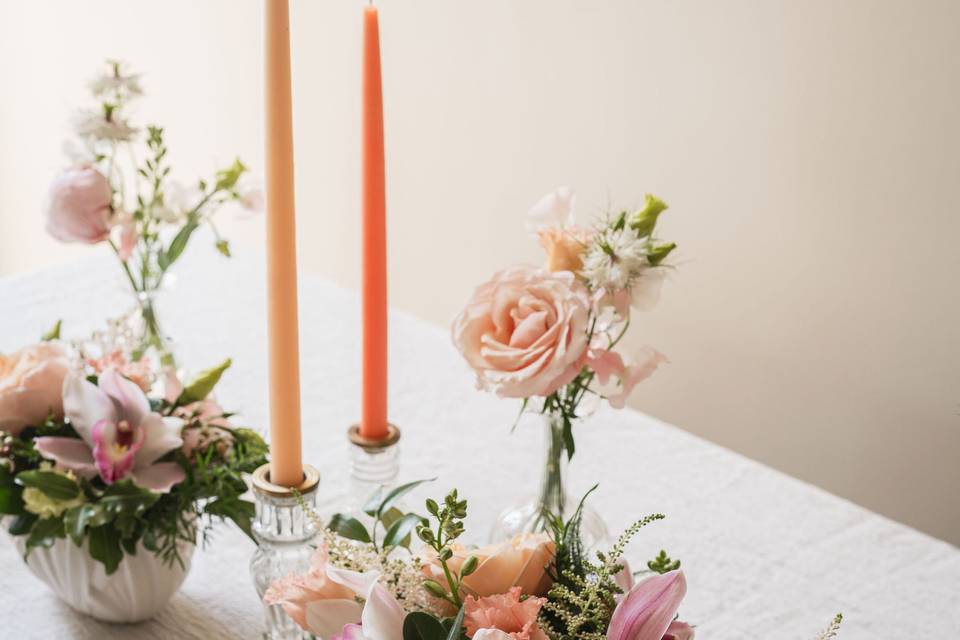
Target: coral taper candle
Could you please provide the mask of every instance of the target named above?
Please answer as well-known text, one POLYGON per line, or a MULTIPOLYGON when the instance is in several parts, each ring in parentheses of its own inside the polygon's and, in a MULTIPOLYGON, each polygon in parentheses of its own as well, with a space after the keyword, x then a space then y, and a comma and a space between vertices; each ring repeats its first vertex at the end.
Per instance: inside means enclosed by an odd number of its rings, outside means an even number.
POLYGON ((387 437, 387 278, 386 255, 384 142, 378 14, 375 6, 366 6, 364 14, 362 153, 363 258, 362 281, 363 347, 362 364, 362 412, 360 431, 365 438, 378 439, 387 437))
POLYGON ((299 486, 303 480, 301 441, 297 284, 292 109, 288 0, 265 0, 265 131, 267 262, 270 414, 270 481, 278 485, 299 486))

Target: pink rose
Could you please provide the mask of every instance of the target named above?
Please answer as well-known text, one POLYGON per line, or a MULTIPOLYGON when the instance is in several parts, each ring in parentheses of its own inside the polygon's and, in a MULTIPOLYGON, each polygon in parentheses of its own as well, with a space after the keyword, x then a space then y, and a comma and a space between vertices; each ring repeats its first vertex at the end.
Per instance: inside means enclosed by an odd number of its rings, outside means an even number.
POLYGON ((547 640, 547 637, 537 624, 537 618, 541 608, 546 601, 546 598, 529 597, 521 601, 521 588, 513 587, 506 593, 481 598, 469 597, 464 601, 465 611, 464 622, 468 637, 478 640, 547 640))
POLYGON ((0 355, 0 429, 17 436, 24 427, 41 424, 51 413, 58 418, 63 416, 62 392, 64 379, 69 371, 70 365, 66 352, 60 345, 52 342, 44 342, 20 350, 8 356, 0 355))
POLYGON ((591 301, 586 287, 569 272, 564 271, 553 273, 527 266, 516 266, 497 273, 493 279, 477 288, 467 305, 453 323, 453 341, 476 373, 479 388, 495 390, 500 396, 524 398, 532 396, 547 396, 574 379, 581 369, 587 348, 587 335, 591 301))
POLYGON ((68 170, 56 178, 51 186, 49 201, 46 213, 46 230, 55 238, 63 242, 99 243, 107 239, 111 230, 112 200, 112 191, 107 180, 101 173, 90 167, 82 167, 68 170))

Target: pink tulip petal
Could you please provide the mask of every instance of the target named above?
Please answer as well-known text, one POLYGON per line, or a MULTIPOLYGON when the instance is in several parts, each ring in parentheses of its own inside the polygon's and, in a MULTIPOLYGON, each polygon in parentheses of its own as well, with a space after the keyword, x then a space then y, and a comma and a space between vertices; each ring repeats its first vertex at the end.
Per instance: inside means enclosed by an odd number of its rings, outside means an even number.
POLYGON ((183 424, 182 419, 171 417, 162 417, 154 412, 146 415, 139 424, 139 428, 144 434, 144 441, 143 445, 136 454, 136 463, 137 467, 150 465, 168 452, 181 447, 183 443, 181 435, 183 424))
POLYGON ((58 437, 39 437, 34 440, 36 449, 44 458, 54 461, 59 468, 72 471, 78 475, 87 478, 95 477, 98 473, 97 467, 90 447, 82 440, 74 438, 58 437))
POLYGON ((89 447, 93 447, 92 433, 93 425, 100 420, 108 420, 116 423, 118 417, 116 408, 109 396, 79 374, 73 373, 64 378, 63 392, 64 412, 73 427, 89 447))
POLYGON ((164 462, 145 467, 136 467, 131 474, 134 483, 141 487, 157 493, 168 493, 173 486, 183 481, 186 477, 184 470, 180 465, 174 462, 164 462))
POLYGON ((686 591, 686 582, 682 571, 674 571, 649 578, 636 586, 617 606, 612 617, 607 633, 608 640, 661 640, 673 619, 686 591))
POLYGON ((151 411, 149 401, 141 388, 132 381, 124 377, 115 369, 111 367, 103 371, 100 375, 98 381, 100 389, 120 405, 120 419, 126 419, 132 425, 141 425, 144 419, 151 411))

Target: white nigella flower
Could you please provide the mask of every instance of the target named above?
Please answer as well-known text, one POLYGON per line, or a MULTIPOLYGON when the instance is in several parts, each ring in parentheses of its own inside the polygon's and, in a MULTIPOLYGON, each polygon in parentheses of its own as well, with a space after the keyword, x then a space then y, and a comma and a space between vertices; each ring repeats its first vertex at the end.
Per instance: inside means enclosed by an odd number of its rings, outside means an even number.
POLYGON ((128 141, 136 134, 137 130, 126 121, 115 116, 108 120, 103 112, 97 111, 85 110, 79 112, 74 118, 73 126, 75 131, 80 138, 99 140, 128 141))
POLYGON ((129 97, 141 96, 143 92, 140 83, 140 74, 125 73, 124 64, 117 62, 109 62, 109 71, 93 79, 88 86, 95 97, 101 97, 106 96, 111 97, 119 93, 129 97))
POLYGON ((609 228, 598 234, 585 255, 580 273, 590 284, 592 290, 603 288, 611 292, 629 288, 643 271, 650 268, 647 258, 648 246, 646 239, 640 239, 632 229, 626 227, 619 230, 609 228))

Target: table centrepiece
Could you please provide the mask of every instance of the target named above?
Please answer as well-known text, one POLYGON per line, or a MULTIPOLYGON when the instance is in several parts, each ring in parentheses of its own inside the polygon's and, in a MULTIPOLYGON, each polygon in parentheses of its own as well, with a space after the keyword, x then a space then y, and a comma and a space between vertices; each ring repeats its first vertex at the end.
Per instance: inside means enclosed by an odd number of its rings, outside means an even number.
POLYGON ((229 258, 231 245, 218 232, 213 216, 222 205, 232 201, 251 211, 262 207, 262 194, 243 180, 247 169, 239 159, 207 179, 198 179, 190 187, 172 179, 164 129, 157 125, 135 126, 129 118, 130 107, 143 93, 139 75, 132 73, 120 62, 110 61, 105 71, 90 83, 94 106, 77 111, 74 121, 75 137, 64 144, 71 166, 52 182, 46 213, 47 233, 65 243, 108 244, 119 260, 126 281, 135 296, 135 308, 126 317, 139 339, 132 356, 151 355, 169 367, 175 364, 173 345, 161 322, 157 300, 168 279, 168 272, 183 254, 194 232, 203 225, 212 230, 218 252, 229 258))
POLYGON ((212 394, 230 360, 197 375, 184 385, 169 368, 161 375, 133 354, 140 342, 122 322, 113 322, 110 328, 82 341, 61 341, 58 327, 41 341, 0 359, 0 509, 6 527, 30 569, 72 607, 95 618, 116 622, 134 622, 147 619, 164 607, 185 578, 197 540, 205 541, 214 522, 229 519, 250 535, 254 505, 241 497, 248 489, 243 477, 265 461, 266 445, 255 431, 236 427, 212 394))

